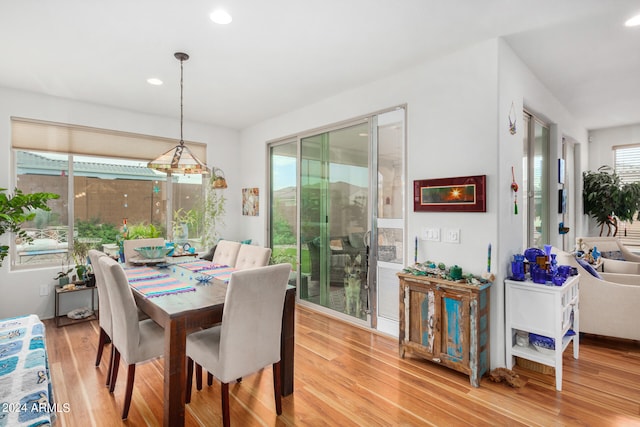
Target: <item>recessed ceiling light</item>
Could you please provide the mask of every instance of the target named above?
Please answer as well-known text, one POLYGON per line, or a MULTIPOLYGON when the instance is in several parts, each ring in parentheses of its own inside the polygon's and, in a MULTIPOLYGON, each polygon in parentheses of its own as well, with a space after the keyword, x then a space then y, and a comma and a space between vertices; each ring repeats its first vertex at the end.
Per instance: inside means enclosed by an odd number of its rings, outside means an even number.
POLYGON ((161 85, 163 84, 162 80, 161 80, 157 78, 150 78, 146 80, 148 81, 147 82, 152 85, 161 85))
POLYGON ((640 26, 640 15, 636 15, 625 22, 625 26, 630 27, 636 26, 640 26))
POLYGON ((225 25, 230 23, 231 21, 232 23, 232 18, 230 14, 223 10, 220 9, 215 11, 210 14, 210 18, 213 22, 221 25, 225 25))

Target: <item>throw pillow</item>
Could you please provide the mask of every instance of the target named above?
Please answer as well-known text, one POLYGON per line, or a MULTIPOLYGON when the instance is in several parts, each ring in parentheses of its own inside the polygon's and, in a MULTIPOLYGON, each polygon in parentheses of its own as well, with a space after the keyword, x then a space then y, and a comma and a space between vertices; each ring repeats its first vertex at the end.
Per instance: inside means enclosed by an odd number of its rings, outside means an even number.
POLYGON ((577 262, 588 272, 593 276, 599 279, 603 279, 602 278, 592 265, 583 259, 579 258, 576 258, 577 262))
POLYGON ((622 253, 622 251, 618 250, 616 251, 604 251, 601 253, 601 257, 609 259, 625 261, 625 259, 622 253))
POLYGON ((217 245, 214 245, 206 254, 200 258, 208 261, 212 261, 217 245))

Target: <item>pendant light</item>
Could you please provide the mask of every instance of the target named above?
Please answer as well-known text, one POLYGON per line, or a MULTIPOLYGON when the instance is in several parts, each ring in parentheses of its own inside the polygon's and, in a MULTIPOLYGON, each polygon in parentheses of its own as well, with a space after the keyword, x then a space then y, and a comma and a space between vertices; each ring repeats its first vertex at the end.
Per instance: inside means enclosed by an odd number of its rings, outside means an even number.
POLYGON ((209 174, 209 170, 204 162, 199 160, 184 143, 183 136, 183 62, 189 59, 189 54, 178 52, 173 55, 180 61, 180 140, 178 145, 172 149, 164 153, 154 160, 148 163, 148 167, 169 174, 209 174))

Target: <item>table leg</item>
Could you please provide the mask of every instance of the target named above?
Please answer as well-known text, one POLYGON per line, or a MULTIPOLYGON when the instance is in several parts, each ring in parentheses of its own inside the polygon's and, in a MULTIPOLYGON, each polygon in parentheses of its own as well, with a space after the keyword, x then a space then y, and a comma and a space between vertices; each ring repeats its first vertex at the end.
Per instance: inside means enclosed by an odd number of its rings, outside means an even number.
POLYGON ((165 326, 164 373, 164 414, 163 425, 166 427, 182 427, 185 423, 185 405, 186 359, 186 335, 185 322, 183 318, 177 319, 170 319, 165 326))

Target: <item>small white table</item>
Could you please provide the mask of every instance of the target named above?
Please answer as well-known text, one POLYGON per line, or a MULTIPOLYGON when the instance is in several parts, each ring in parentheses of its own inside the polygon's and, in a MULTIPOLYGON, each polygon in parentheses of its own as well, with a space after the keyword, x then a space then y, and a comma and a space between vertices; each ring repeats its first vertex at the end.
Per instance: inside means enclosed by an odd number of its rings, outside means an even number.
POLYGON ((505 280, 505 295, 506 317, 505 321, 506 347, 506 364, 508 369, 513 368, 513 357, 516 356, 555 368, 556 390, 562 391, 562 353, 573 342, 573 359, 579 359, 579 276, 568 277, 566 282, 561 286, 538 284, 530 280, 522 281, 505 280), (555 350, 549 354, 539 351, 532 345, 520 346, 515 343, 516 330, 524 331, 553 338, 555 342, 555 350), (566 334, 571 328, 575 334, 566 334))

